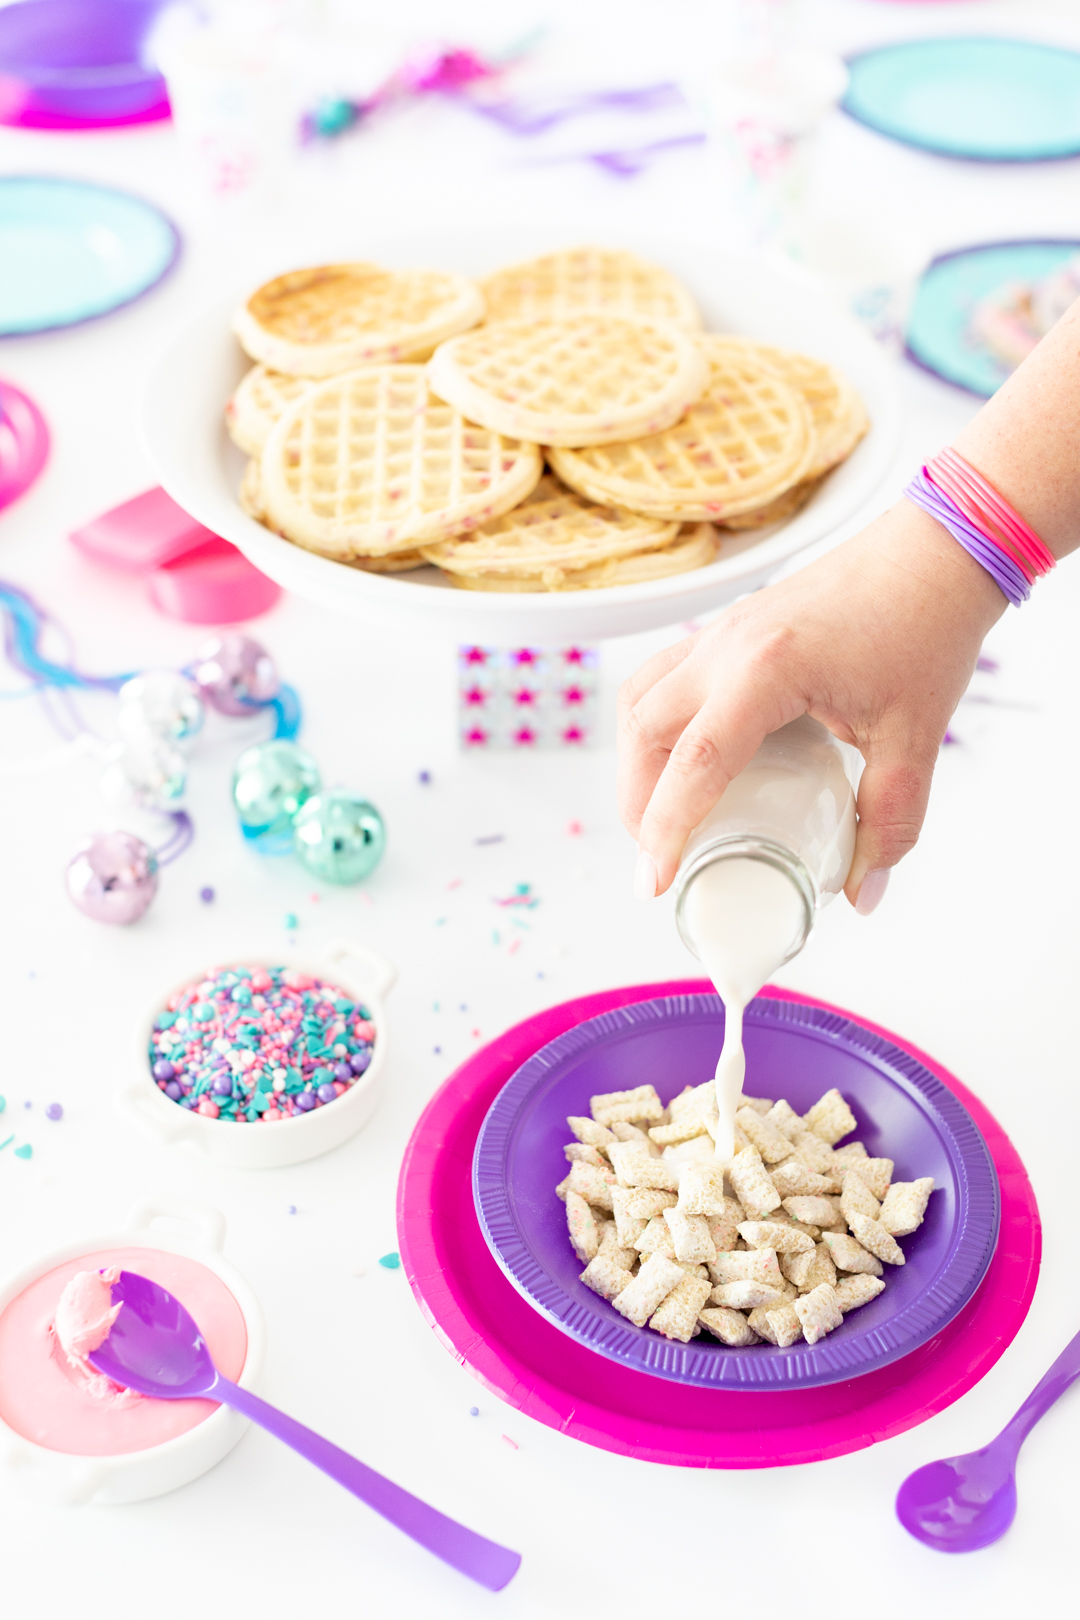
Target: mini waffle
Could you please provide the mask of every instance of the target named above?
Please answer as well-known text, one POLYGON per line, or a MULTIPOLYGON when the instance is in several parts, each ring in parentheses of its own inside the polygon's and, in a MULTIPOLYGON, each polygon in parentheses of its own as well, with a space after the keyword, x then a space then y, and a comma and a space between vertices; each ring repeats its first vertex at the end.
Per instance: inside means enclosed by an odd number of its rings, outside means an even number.
POLYGON ((308 379, 271 371, 262 366, 255 366, 244 377, 226 406, 225 414, 227 431, 238 447, 254 458, 259 456, 273 427, 285 409, 304 393, 310 384, 308 379))
POLYGON ((671 273, 628 252, 587 246, 553 252, 500 270, 480 282, 489 320, 562 320, 586 311, 664 319, 691 330, 701 329, 701 316, 690 294, 671 273))

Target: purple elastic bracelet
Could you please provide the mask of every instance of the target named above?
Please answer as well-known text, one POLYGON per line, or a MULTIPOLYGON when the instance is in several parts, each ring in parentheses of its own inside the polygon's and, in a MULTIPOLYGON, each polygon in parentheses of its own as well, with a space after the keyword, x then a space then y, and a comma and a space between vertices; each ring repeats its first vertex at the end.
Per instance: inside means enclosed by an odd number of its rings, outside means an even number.
POLYGON ((967 552, 987 570, 1012 605, 1021 606, 1031 595, 1031 586, 1018 566, 1003 550, 992 543, 965 515, 946 493, 933 483, 924 466, 903 492, 906 498, 926 511, 944 526, 967 552))

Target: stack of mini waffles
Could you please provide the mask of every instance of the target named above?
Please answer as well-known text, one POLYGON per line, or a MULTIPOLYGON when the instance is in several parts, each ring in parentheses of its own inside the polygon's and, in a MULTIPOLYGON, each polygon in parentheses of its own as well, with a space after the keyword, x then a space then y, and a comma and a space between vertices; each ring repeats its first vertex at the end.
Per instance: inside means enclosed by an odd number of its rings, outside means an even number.
POLYGON ((478 284, 458 274, 351 263, 295 271, 261 286, 236 313, 233 330, 255 364, 226 406, 228 433, 251 458, 240 491, 245 511, 289 541, 340 562, 375 572, 399 572, 434 563, 459 587, 490 591, 548 591, 596 588, 656 579, 713 562, 722 544, 718 529, 750 529, 787 519, 806 502, 825 476, 850 454, 869 426, 861 400, 844 376, 822 361, 732 335, 706 333, 692 297, 670 273, 622 251, 582 248, 554 253, 498 271, 478 284))

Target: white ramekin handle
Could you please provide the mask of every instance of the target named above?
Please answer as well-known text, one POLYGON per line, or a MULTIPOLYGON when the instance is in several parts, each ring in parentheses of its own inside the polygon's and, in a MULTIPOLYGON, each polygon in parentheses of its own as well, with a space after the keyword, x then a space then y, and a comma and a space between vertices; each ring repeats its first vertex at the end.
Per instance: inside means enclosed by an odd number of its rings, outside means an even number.
POLYGON ((375 951, 352 940, 338 940, 325 951, 326 960, 331 964, 344 962, 354 964, 369 976, 371 992, 381 999, 392 987, 397 977, 396 970, 388 960, 375 951))
POLYGON ((226 1234, 226 1223, 224 1215, 213 1207, 194 1200, 148 1198, 137 1202, 130 1210, 125 1224, 128 1229, 149 1233, 154 1222, 160 1218, 184 1223, 194 1227, 202 1245, 215 1252, 221 1252, 226 1234))
POLYGON ((177 1116, 174 1120, 148 1092, 148 1081, 140 1081, 127 1086, 116 1095, 116 1106, 128 1120, 167 1143, 173 1143, 195 1133, 195 1124, 189 1117, 187 1111, 172 1102, 167 1105, 177 1116))

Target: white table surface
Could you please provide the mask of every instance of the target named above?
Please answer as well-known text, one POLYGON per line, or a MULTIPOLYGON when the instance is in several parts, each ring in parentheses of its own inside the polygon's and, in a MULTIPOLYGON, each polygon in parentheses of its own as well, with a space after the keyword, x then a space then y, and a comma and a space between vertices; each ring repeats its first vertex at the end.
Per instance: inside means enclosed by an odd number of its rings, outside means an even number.
MULTIPOLYGON (((1013 1138, 1031 1175, 1045 1222, 1044 1278, 1019 1336, 979 1387, 933 1420, 872 1450, 808 1468, 729 1473, 662 1468, 592 1450, 523 1417, 485 1392, 439 1345, 403 1277, 376 1264, 395 1245, 394 1194, 401 1153, 422 1106, 459 1060, 501 1029, 557 999, 690 971, 666 901, 643 907, 630 898, 632 848, 615 815, 610 714, 617 682, 678 630, 609 644, 603 654, 606 742, 583 757, 462 757, 455 745, 451 648, 385 636, 288 599, 256 627, 305 701, 305 740, 331 778, 368 791, 389 822, 386 861, 362 889, 319 890, 294 863, 265 861, 241 846, 226 792, 239 734, 221 721, 193 756, 194 849, 164 872, 159 899, 137 928, 108 930, 79 915, 63 895, 62 864, 82 834, 124 819, 101 801, 89 761, 19 777, 12 767, 56 746, 36 703, 5 703, 3 710, 2 1124, 34 1147, 30 1162, 0 1156, 0 1263, 7 1272, 49 1247, 114 1227, 139 1196, 202 1198, 227 1215, 227 1253, 258 1291, 269 1323, 268 1397, 426 1498, 525 1554, 518 1579, 495 1598, 439 1565, 284 1448, 254 1429, 209 1476, 169 1496, 127 1508, 58 1511, 0 1472, 3 1611, 13 1617, 242 1616, 552 1616, 733 1603, 746 1612, 833 1592, 882 1616, 999 1615, 1071 1590, 1080 1399, 1067 1396, 1024 1447, 1018 1522, 1003 1543, 965 1559, 942 1558, 906 1537, 891 1511, 899 1481, 925 1460, 977 1447, 994 1434, 1078 1326, 1068 1253, 1078 1114, 1072 1029, 1078 958, 1076 626, 1080 572, 1070 564, 990 638, 1001 672, 981 677, 954 721, 961 744, 943 753, 925 835, 870 921, 839 903, 780 981, 854 1009, 929 1050, 979 1094, 1013 1138), (398 963, 386 1100, 370 1127, 339 1151, 288 1171, 228 1173, 145 1140, 113 1113, 112 1094, 129 1073, 131 1026, 166 985, 214 957, 283 944, 290 909, 304 946, 351 932, 398 963), (492 943, 496 898, 526 880, 541 897, 515 954, 492 943)), ((648 213, 660 233, 708 211, 702 154, 687 149, 627 183, 578 167, 524 168, 518 148, 454 110, 430 105, 358 136, 304 201, 286 201, 269 221, 215 222, 190 202, 167 127, 80 138, 0 131, 0 170, 70 173, 112 181, 158 199, 186 229, 180 270, 133 309, 80 330, 0 346, 0 373, 33 393, 54 429, 53 457, 38 488, 0 518, 0 575, 33 590, 73 632, 83 668, 104 671, 188 660, 201 633, 154 615, 137 586, 84 564, 64 539, 68 530, 149 483, 136 436, 136 401, 151 351, 254 247, 291 242, 349 208, 364 219, 532 217, 542 209, 596 238, 648 213)), ((946 163, 899 148, 839 118, 827 134, 823 194, 917 218, 937 249, 1006 236, 1077 233, 1080 162, 1011 169, 946 163)), ((630 83, 671 71, 672 38, 650 7, 552 4, 551 68, 586 83, 630 83)), ((1080 39, 1075 6, 1012 3, 923 6, 816 0, 819 35, 844 47, 932 28, 1001 29, 1080 39)), ((971 400, 908 368, 906 442, 877 510, 973 410, 971 400)), ((453 38, 498 34, 490 7, 460 5, 453 38)), ((503 7, 504 36, 535 13, 503 7)), ((111 726, 107 700, 85 705, 90 720, 111 726)))

